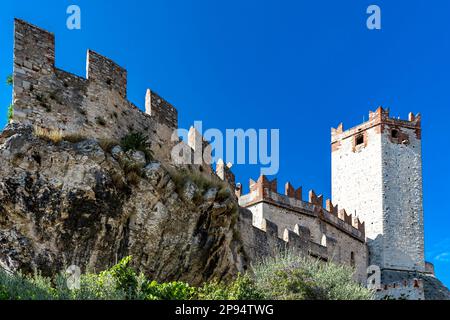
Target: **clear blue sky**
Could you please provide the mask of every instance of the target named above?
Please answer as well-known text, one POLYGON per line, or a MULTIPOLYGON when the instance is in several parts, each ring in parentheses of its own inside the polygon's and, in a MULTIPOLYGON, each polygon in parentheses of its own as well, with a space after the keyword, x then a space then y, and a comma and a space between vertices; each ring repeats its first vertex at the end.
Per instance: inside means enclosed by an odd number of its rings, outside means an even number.
MULTIPOLYGON (((4 78, 12 72, 13 17, 23 18, 56 34, 56 65, 84 77, 86 49, 90 48, 110 57, 129 70, 129 99, 143 108, 145 89, 150 86, 179 109, 180 126, 187 127, 195 120, 203 120, 204 126, 210 128, 280 128, 280 156, 279 189, 287 180, 330 197, 330 128, 342 121, 347 128, 367 119, 368 111, 380 105, 390 108, 393 115, 405 118, 410 111, 423 113, 423 145, 426 258, 435 264, 438 276, 450 286, 450 210, 445 204, 450 192, 450 146, 448 124, 450 120, 450 2, 446 0, 426 1, 349 0, 343 1, 265 1, 261 0, 195 1, 174 0, 168 1, 2 1, 0 5, 0 76, 4 78), (66 28, 66 7, 77 3, 82 9, 82 30, 72 32, 66 28), (366 8, 371 4, 380 5, 382 12, 382 31, 369 31, 366 27, 366 8)), ((237 177, 246 187, 249 177, 257 178, 260 170, 257 166, 234 167, 237 177)), ((6 108, 11 99, 10 89, 0 84, 1 127, 6 121, 6 108)))

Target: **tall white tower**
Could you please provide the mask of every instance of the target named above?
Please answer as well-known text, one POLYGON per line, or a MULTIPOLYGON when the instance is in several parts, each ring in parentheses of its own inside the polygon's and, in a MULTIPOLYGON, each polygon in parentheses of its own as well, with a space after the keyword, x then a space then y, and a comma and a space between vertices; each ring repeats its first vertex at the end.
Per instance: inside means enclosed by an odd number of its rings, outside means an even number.
POLYGON ((365 221, 367 242, 369 247, 369 264, 378 265, 383 272, 392 271, 425 271, 422 184, 421 132, 420 115, 409 114, 409 120, 394 119, 389 117, 389 111, 379 107, 376 112, 370 112, 368 121, 345 131, 341 123, 337 129, 332 129, 332 201, 352 214, 356 213, 361 220, 365 221))

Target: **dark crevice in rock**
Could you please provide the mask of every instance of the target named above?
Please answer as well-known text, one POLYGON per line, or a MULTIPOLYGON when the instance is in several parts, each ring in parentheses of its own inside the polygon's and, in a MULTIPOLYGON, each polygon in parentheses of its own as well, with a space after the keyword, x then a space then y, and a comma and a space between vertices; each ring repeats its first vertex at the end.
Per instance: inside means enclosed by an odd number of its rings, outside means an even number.
POLYGON ((71 264, 76 264, 84 271, 100 271, 110 267, 121 258, 128 255, 133 256, 133 264, 140 271, 158 281, 182 280, 197 285, 213 278, 221 280, 231 279, 241 269, 233 238, 234 223, 230 199, 198 199, 198 205, 175 194, 175 182, 167 169, 168 164, 152 160, 152 165, 144 168, 138 184, 132 185, 127 183, 126 174, 118 161, 101 149, 95 140, 86 140, 79 143, 54 143, 33 137, 33 129, 28 126, 14 124, 8 126, 0 137, 0 188, 0 262, 13 270, 21 270, 26 273, 37 270, 46 275, 55 275, 71 264), (23 153, 24 157, 16 157, 15 164, 11 163, 9 155, 23 153))

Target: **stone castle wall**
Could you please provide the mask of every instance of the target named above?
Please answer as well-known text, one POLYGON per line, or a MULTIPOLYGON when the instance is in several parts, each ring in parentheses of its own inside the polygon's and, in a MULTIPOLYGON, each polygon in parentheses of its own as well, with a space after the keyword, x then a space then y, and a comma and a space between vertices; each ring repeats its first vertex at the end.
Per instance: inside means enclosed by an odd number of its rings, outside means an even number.
POLYGON ((400 125, 392 124, 385 127, 381 136, 383 153, 382 158, 383 184, 383 209, 385 222, 384 231, 384 256, 385 268, 400 270, 410 270, 425 271, 424 250, 424 231, 423 210, 421 138, 417 128, 408 126, 408 124, 400 125), (399 130, 399 138, 392 139, 390 130, 399 130))
POLYGON ((345 131, 341 125, 336 129, 332 129, 332 199, 365 221, 367 241, 370 252, 370 264, 378 265, 383 269, 415 270, 424 271, 422 188, 420 117, 410 114, 409 121, 389 118, 389 112, 380 108, 375 112, 370 112, 369 121, 345 131))
MULTIPOLYGON (((243 195, 239 184, 236 191, 241 207, 240 230, 248 256, 254 261, 287 249, 356 267, 356 279, 365 282, 367 263, 379 265, 383 269, 425 271, 424 263, 420 116, 411 115, 408 121, 393 119, 381 108, 370 114, 369 121, 344 132, 342 125, 332 131, 332 187, 333 201, 327 200, 324 208, 323 197, 310 190, 308 201, 302 201, 302 188, 294 189, 288 182, 284 195, 277 193, 277 180, 269 181, 263 176, 257 181, 251 181, 249 194, 243 195), (347 209, 350 214, 338 208, 333 202, 347 209)), ((87 52, 86 79, 57 68, 55 64, 55 40, 53 34, 20 20, 16 19, 14 37, 13 103, 14 107, 14 120, 50 129, 57 129, 68 135, 75 134, 93 138, 119 140, 131 132, 141 132, 147 136, 150 147, 157 158, 169 160, 172 147, 177 142, 170 139, 178 125, 178 114, 176 109, 156 93, 148 89, 145 96, 145 113, 127 99, 127 71, 111 60, 91 50, 87 52)), ((211 145, 192 127, 187 142, 182 144, 185 155, 203 172, 228 182, 231 188, 235 188, 235 178, 228 165, 221 162, 217 164, 216 173, 211 170, 209 152, 198 161, 198 150, 210 150, 211 145)), ((394 295, 402 291, 394 286, 394 295)), ((391 283, 387 278, 383 283, 391 283)))
POLYGON ((280 230, 277 224, 269 220, 264 219, 256 226, 253 221, 253 213, 248 209, 240 208, 239 226, 240 234, 247 254, 251 261, 255 262, 267 257, 273 257, 286 250, 305 255, 310 255, 318 258, 324 260, 328 259, 326 247, 311 241, 310 234, 310 230, 304 227, 298 226, 288 229, 280 230), (279 236, 281 230, 282 236, 279 236))
POLYGON ((406 280, 399 282, 391 283, 388 285, 384 285, 374 293, 377 300, 425 300, 425 295, 424 284, 421 279, 414 279, 410 280, 406 280))
POLYGON ((177 110, 153 91, 148 90, 145 99, 146 114, 127 99, 127 71, 111 60, 91 50, 87 52, 87 73, 85 78, 74 75, 55 67, 55 40, 53 34, 20 20, 16 19, 14 35, 14 62, 13 79, 14 83, 13 94, 14 113, 13 120, 28 123, 50 129, 59 129, 66 134, 79 134, 95 138, 120 139, 131 131, 144 133, 149 139, 152 151, 161 157, 168 158, 168 146, 173 130, 177 128, 177 110))
POLYGON ((347 214, 344 210, 340 210, 328 200, 326 208, 323 207, 323 196, 317 196, 313 191, 309 191, 309 201, 303 201, 301 197, 301 188, 294 190, 291 185, 287 182, 285 195, 277 193, 276 180, 270 181, 262 175, 257 182, 250 181, 250 194, 240 195, 239 204, 249 210, 252 214, 252 224, 253 228, 245 238, 248 246, 254 249, 256 257, 260 252, 269 251, 277 251, 279 246, 273 246, 282 240, 272 240, 272 238, 282 239, 290 248, 298 246, 297 250, 322 259, 354 267, 356 268, 355 278, 361 282, 365 282, 367 275, 367 249, 365 241, 364 225, 358 219, 347 214), (266 231, 270 240, 261 240, 261 232, 254 229, 266 231))

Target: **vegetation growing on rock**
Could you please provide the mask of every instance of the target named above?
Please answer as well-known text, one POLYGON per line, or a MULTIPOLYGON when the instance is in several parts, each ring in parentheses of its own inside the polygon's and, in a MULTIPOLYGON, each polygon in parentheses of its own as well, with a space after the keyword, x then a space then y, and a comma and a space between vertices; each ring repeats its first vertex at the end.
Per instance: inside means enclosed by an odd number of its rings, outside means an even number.
MULTIPOLYGON (((14 105, 15 104, 11 103, 8 108, 7 117, 8 122, 9 122, 13 119, 14 113, 14 105)), ((8 75, 6 79, 6 83, 8 86, 12 86, 13 84, 13 77, 12 75, 8 75)))
POLYGON ((372 292, 362 287, 351 279, 352 269, 328 263, 320 262, 311 258, 302 258, 288 253, 273 259, 264 261, 256 266, 253 273, 239 274, 234 280, 227 282, 210 281, 196 287, 181 281, 176 281, 161 283, 147 278, 141 273, 136 272, 131 266, 131 257, 127 257, 111 268, 98 274, 87 274, 80 276, 80 288, 71 290, 66 286, 67 279, 62 273, 54 279, 46 278, 39 275, 29 276, 24 276, 20 274, 9 274, 0 270, 0 299, 89 299, 175 300, 255 300, 274 299, 313 300, 317 299, 338 300, 372 299, 372 292))
POLYGON ((122 148, 125 152, 132 151, 140 151, 144 153, 148 161, 152 160, 152 155, 150 150, 147 145, 146 140, 147 140, 145 136, 140 132, 132 132, 127 135, 124 136, 121 140, 120 144, 122 148))
POLYGON ((8 75, 6 79, 6 83, 8 86, 12 86, 13 84, 13 77, 11 73, 10 75, 8 75))
MULTIPOLYGON (((99 271, 113 264, 118 257, 132 255, 136 258, 131 262, 137 271, 158 282, 181 280, 197 285, 214 278, 223 280, 230 279, 243 270, 241 252, 235 240, 237 200, 233 196, 225 197, 213 186, 199 192, 194 191, 204 188, 199 182, 184 180, 186 183, 178 188, 169 171, 170 165, 155 159, 148 161, 142 151, 130 149, 126 152, 118 145, 108 146, 94 139, 70 135, 57 129, 44 129, 13 122, 4 129, 0 137, 0 240, 3 244, 0 248, 1 263, 10 270, 23 272, 27 274, 37 270, 47 277, 52 277, 67 264, 75 263, 84 270, 99 271), (139 171, 138 177, 133 178, 129 174, 139 171), (202 199, 190 197, 192 191, 202 199)), ((132 148, 140 148, 140 143, 132 148)))

